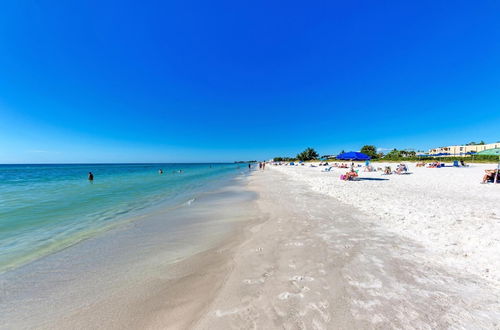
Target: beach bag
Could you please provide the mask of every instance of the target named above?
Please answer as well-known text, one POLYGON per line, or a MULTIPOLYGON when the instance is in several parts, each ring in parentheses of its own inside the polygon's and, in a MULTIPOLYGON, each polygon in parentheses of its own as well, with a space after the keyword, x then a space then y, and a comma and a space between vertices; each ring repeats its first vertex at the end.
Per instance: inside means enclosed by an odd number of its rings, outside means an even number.
POLYGON ((345 177, 347 176, 343 175, 340 175, 340 180, 345 180, 345 177))

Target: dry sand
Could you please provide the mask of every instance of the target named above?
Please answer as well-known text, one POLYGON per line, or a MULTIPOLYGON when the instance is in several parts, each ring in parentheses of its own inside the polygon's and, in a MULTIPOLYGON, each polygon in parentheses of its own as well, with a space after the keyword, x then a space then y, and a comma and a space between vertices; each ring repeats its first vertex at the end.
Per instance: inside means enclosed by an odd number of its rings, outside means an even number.
MULTIPOLYGON (((372 221, 387 230, 400 236, 409 238, 422 244, 428 251, 421 257, 433 262, 440 262, 446 267, 455 267, 463 271, 471 272, 500 287, 500 258, 498 254, 500 250, 500 185, 480 184, 485 169, 496 168, 496 164, 472 164, 468 167, 422 168, 409 163, 411 175, 381 175, 381 172, 359 172, 362 181, 354 182, 346 182, 339 179, 340 174, 346 173, 345 169, 333 169, 328 173, 322 172, 322 167, 301 167, 279 166, 272 168, 306 184, 310 189, 333 197, 365 213, 367 221, 372 221)), ((390 164, 394 170, 396 164, 373 163, 375 167, 383 167, 390 164)))
POLYGON ((395 328, 418 329, 454 328, 494 329, 500 327, 500 291, 498 287, 475 274, 449 264, 433 262, 434 258, 425 257, 436 253, 418 242, 378 224, 378 219, 327 194, 314 191, 310 183, 298 176, 286 175, 291 171, 310 171, 314 177, 328 173, 318 173, 318 168, 283 168, 278 171, 271 169, 254 174, 251 184, 252 188, 260 192, 259 206, 267 216, 267 220, 250 228, 249 238, 236 249, 231 261, 231 272, 194 328, 205 329, 385 329, 395 328))

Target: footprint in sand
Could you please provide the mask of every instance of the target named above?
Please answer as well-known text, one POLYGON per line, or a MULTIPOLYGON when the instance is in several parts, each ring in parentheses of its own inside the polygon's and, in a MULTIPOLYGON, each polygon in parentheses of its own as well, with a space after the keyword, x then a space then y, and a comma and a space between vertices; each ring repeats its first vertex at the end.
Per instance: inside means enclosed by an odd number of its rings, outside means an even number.
POLYGON ((285 246, 293 246, 300 247, 304 245, 304 243, 300 242, 289 242, 291 243, 286 243, 285 246))
POLYGON ((243 280, 243 283, 250 285, 258 284, 262 284, 266 281, 265 280, 264 278, 259 278, 261 279, 247 279, 243 280))
POLYGON ((314 278, 309 276, 296 275, 289 278, 291 279, 289 280, 294 281, 305 281, 309 282, 314 281, 314 278))
POLYGON ((265 272, 261 275, 264 277, 268 277, 272 276, 273 272, 272 271, 269 271, 265 272))
POLYGON ((312 302, 308 304, 307 308, 311 310, 315 311, 320 315, 323 320, 323 321, 327 323, 330 322, 330 315, 326 310, 327 306, 328 308, 328 304, 327 302, 326 306, 320 302, 321 303, 316 304, 312 302))
POLYGON ((296 293, 298 294, 287 292, 283 292, 277 297, 281 300, 286 300, 290 298, 299 297, 297 298, 302 298, 305 296, 301 293, 296 293))
POLYGON ((278 297, 281 300, 287 300, 287 299, 296 297, 300 298, 304 298, 304 293, 308 292, 312 289, 308 288, 310 287, 304 286, 300 289, 300 292, 298 293, 291 293, 287 291, 281 293, 278 297))
POLYGON ((239 310, 238 308, 234 308, 229 310, 224 311, 218 310, 215 311, 215 315, 220 318, 228 315, 235 314, 239 312, 239 310))

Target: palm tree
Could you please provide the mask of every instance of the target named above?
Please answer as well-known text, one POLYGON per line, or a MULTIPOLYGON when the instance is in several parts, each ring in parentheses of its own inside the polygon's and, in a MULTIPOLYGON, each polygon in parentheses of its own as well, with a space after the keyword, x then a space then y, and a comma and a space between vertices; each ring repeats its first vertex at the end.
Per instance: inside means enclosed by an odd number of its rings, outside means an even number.
POLYGON ((317 159, 319 155, 313 148, 306 148, 303 152, 297 155, 297 158, 302 161, 317 159))

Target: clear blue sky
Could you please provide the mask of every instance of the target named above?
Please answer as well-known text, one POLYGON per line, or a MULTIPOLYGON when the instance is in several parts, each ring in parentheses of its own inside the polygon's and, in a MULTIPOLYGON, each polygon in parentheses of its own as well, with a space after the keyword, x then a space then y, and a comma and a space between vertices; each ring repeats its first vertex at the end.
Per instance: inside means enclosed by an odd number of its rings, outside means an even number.
POLYGON ((500 1, 299 1, 34 1, 7 0, 0 3, 0 163, 25 162, 137 162, 230 161, 242 159, 262 159, 280 155, 294 155, 306 147, 315 147, 322 155, 358 149, 365 144, 373 144, 380 148, 411 148, 420 149, 479 140, 500 141, 500 1))

